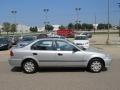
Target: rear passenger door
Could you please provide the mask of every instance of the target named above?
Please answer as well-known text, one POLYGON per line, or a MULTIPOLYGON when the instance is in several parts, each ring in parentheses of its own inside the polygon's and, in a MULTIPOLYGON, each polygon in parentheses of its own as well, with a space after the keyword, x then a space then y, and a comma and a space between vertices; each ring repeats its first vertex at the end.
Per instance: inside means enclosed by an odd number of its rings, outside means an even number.
POLYGON ((55 60, 55 53, 56 53, 53 46, 53 41, 51 40, 42 40, 37 42, 31 47, 32 51, 34 57, 37 58, 38 62, 39 60, 39 65, 42 66, 52 66, 53 65, 52 61, 55 60))

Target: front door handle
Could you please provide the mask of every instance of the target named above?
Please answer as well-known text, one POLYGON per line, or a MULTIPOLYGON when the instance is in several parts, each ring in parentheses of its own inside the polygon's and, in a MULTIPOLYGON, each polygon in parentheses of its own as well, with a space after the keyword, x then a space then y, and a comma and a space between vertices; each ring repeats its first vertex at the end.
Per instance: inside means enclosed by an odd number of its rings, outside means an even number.
POLYGON ((37 53, 33 53, 33 55, 39 55, 37 53))
POLYGON ((62 53, 58 53, 58 56, 62 56, 63 54, 62 53))

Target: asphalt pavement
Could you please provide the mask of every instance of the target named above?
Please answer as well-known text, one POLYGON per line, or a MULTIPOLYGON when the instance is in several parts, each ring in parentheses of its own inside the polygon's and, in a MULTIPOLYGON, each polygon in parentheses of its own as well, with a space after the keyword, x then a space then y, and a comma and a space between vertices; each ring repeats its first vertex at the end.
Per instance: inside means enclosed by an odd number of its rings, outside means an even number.
POLYGON ((0 90, 120 90, 120 51, 120 46, 118 45, 97 45, 93 47, 96 47, 104 50, 112 56, 112 64, 110 68, 106 71, 104 71, 100 73, 92 73, 88 72, 84 69, 78 68, 45 68, 38 70, 40 71, 34 74, 24 74, 21 70, 20 68, 15 68, 11 67, 8 63, 9 55, 9 51, 0 51, 0 90))

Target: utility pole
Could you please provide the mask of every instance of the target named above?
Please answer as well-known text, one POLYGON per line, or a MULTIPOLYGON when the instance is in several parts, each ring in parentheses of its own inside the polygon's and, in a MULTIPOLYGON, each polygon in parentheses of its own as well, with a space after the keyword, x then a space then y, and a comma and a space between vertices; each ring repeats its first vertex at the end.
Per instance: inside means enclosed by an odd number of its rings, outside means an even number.
POLYGON ((97 27, 96 22, 96 14, 94 20, 95 18, 95 22, 94 31, 94 35, 97 27))
MULTIPOLYGON (((16 17, 17 11, 16 10, 12 10, 11 13, 13 14, 14 18, 14 23, 17 27, 16 21, 16 17)), ((14 32, 13 33, 14 35, 14 32)))
POLYGON ((49 23, 48 19, 48 15, 49 9, 43 9, 43 10, 45 14, 45 21, 44 22, 46 28, 46 25, 50 24, 49 23))
POLYGON ((75 8, 76 13, 77 17, 76 23, 77 27, 77 31, 78 30, 78 26, 80 22, 79 17, 79 13, 81 9, 82 8, 75 8))
POLYGON ((110 44, 109 36, 110 34, 110 4, 109 0, 108 1, 108 34, 106 42, 106 44, 110 44))
MULTIPOLYGON (((120 17, 119 17, 119 37, 120 37, 120 17)), ((120 3, 117 3, 120 10, 120 3)), ((120 11, 119 11, 119 14, 120 14, 120 11)), ((119 16, 120 16, 120 15, 119 16)))

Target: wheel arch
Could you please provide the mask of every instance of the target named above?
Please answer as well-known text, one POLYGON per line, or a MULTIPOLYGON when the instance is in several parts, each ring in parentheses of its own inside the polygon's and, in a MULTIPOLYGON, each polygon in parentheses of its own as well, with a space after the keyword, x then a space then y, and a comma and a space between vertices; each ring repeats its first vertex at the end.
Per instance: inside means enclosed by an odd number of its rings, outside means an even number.
POLYGON ((87 66, 88 67, 91 62, 96 59, 101 61, 105 67, 105 62, 102 58, 98 57, 94 57, 92 58, 88 61, 87 66))
POLYGON ((31 58, 27 58, 25 59, 21 62, 21 66, 22 66, 24 62, 31 60, 36 63, 37 67, 38 65, 38 63, 35 59, 31 58))

